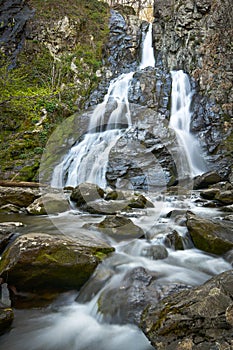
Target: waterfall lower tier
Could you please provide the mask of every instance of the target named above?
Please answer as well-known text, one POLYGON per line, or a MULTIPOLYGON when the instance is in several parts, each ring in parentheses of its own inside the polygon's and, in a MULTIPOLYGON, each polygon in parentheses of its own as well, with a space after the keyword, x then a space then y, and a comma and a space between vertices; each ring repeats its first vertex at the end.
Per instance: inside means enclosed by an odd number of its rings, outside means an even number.
POLYGON ((126 128, 131 125, 131 119, 128 100, 128 86, 134 72, 129 73, 120 75, 119 77, 111 82, 107 93, 103 102, 96 107, 92 114, 89 124, 88 132, 80 143, 79 140, 70 150, 61 163, 56 166, 54 170, 51 185, 53 187, 60 188, 64 186, 76 186, 83 182, 88 182, 95 183, 104 188, 106 187, 106 182, 105 175, 108 162, 109 154, 121 135, 121 129, 126 128), (110 115, 108 109, 111 110, 110 115))
POLYGON ((194 177, 201 174, 205 171, 205 166, 204 161, 202 157, 202 151, 197 139, 191 134, 190 130, 191 116, 190 107, 193 93, 188 76, 183 71, 179 70, 180 71, 172 71, 172 104, 170 122, 169 127, 175 131, 177 138, 179 149, 179 156, 181 159, 181 168, 179 172, 182 177, 190 176, 194 177))
POLYGON ((74 146, 73 146, 65 158, 54 170, 51 186, 61 188, 65 185, 74 187, 83 182, 89 182, 98 184, 102 188, 106 188, 106 182, 105 175, 108 163, 109 154, 121 135, 121 130, 108 130, 104 132, 86 134, 83 141, 74 146))

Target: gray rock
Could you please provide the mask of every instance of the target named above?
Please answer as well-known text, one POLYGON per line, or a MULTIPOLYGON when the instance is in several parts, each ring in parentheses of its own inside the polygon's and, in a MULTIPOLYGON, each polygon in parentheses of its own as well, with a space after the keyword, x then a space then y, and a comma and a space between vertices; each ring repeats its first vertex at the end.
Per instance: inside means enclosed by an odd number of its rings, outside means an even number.
POLYGON ((155 303, 159 300, 167 295, 172 294, 180 290, 188 288, 187 286, 175 284, 176 283, 167 284, 163 285, 156 283, 156 274, 141 267, 137 267, 126 273, 126 274, 120 283, 118 287, 111 287, 104 290, 100 295, 98 302, 99 311, 102 315, 104 320, 115 323, 115 322, 123 324, 130 323, 139 324, 142 312, 148 304, 155 303))
POLYGON ((153 345, 157 349, 175 350, 188 349, 192 350, 213 349, 218 349, 219 347, 223 349, 230 349, 232 344, 232 336, 233 326, 232 322, 233 316, 233 269, 214 277, 201 286, 172 295, 165 298, 160 301, 150 303, 146 308, 142 316, 140 326, 153 345))
POLYGON ((66 211, 70 209, 70 207, 68 199, 64 194, 56 193, 48 193, 44 195, 37 199, 31 204, 26 208, 28 214, 35 215, 40 215, 53 214, 60 213, 66 211))
POLYGON ((168 256, 168 252, 166 248, 162 245, 153 245, 146 247, 143 249, 141 254, 145 257, 150 258, 153 260, 166 259, 168 256))
POLYGON ((144 236, 144 231, 138 226, 133 223, 131 219, 125 217, 119 214, 115 215, 112 215, 106 216, 106 218, 99 223, 96 224, 86 225, 83 227, 89 228, 93 228, 104 233, 104 234, 112 236, 117 240, 127 239, 132 238, 139 238, 144 236))
POLYGON ((40 193, 38 189, 27 188, 19 187, 8 187, 0 186, 0 206, 5 206, 3 205, 11 204, 20 208, 29 206, 34 200, 40 196, 40 193))
POLYGON ((197 189, 208 188, 209 185, 215 184, 221 181, 223 181, 222 180, 221 176, 217 173, 213 171, 197 176, 194 180, 194 189, 197 189))
POLYGON ((105 191, 95 184, 89 183, 83 183, 78 186, 72 190, 72 192, 70 196, 70 199, 75 202, 78 207, 86 206, 89 202, 93 202, 97 199, 104 198, 105 192, 105 191))

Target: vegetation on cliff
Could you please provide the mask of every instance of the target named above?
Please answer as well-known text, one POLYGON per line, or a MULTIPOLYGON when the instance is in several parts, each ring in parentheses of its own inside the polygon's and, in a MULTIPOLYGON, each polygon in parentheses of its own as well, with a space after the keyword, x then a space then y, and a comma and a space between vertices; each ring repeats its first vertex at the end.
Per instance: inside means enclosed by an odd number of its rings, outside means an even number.
MULTIPOLYGON (((90 93, 97 85, 101 74, 102 58, 102 51, 108 36, 108 28, 109 8, 107 4, 94 0, 69 0, 62 2, 51 0, 44 1, 36 0, 28 0, 26 5, 34 10, 34 15, 26 21, 26 26, 23 30, 25 39, 21 50, 16 59, 16 64, 12 67, 12 61, 8 54, 7 43, 1 42, 0 73, 0 163, 1 177, 19 180, 36 180, 40 158, 49 135, 57 124, 76 111, 82 108, 90 93)), ((1 30, 5 28, 13 32, 20 18, 19 14, 15 22, 1 23, 1 30)), ((21 7, 26 6, 22 0, 21 7)))

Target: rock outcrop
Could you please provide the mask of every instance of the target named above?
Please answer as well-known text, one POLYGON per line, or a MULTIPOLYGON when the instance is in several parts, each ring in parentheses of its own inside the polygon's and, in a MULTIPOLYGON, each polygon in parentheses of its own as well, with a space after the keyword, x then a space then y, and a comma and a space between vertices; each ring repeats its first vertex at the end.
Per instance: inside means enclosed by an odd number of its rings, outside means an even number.
POLYGON ((225 349, 231 349, 233 345, 232 337, 233 325, 233 271, 231 270, 219 275, 206 282, 204 285, 169 296, 156 303, 151 303, 145 310, 142 316, 140 326, 155 348, 159 350, 206 350, 218 348, 225 349))
POLYGON ((208 0, 204 1, 184 0, 177 2, 168 0, 154 2, 154 15, 155 19, 153 25, 156 66, 162 66, 171 70, 182 69, 190 74, 195 81, 196 93, 193 99, 193 114, 192 129, 197 135, 205 151, 209 164, 213 169, 217 169, 222 176, 229 174, 232 164, 232 157, 230 153, 232 149, 232 121, 233 101, 232 66, 232 48, 231 40, 233 27, 232 16, 233 7, 230 0, 223 1, 219 0, 213 2, 208 0))

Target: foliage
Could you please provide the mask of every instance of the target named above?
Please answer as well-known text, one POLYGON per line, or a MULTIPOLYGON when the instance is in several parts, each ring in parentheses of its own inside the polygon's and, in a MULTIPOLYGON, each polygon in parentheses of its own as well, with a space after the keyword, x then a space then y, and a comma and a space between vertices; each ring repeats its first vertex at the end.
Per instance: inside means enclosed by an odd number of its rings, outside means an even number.
POLYGON ((0 162, 1 176, 7 178, 15 177, 19 180, 37 180, 36 173, 39 166, 39 161, 49 136, 56 126, 59 123, 76 111, 82 108, 90 93, 98 85, 98 79, 95 73, 102 65, 102 49, 107 39, 109 10, 107 5, 97 0, 68 0, 64 2, 59 2, 55 0, 30 0, 29 5, 36 9, 34 18, 29 26, 30 36, 25 40, 23 48, 17 58, 17 67, 9 69, 11 63, 7 57, 1 57, 0 64, 0 162), (53 52, 50 48, 60 31, 55 27, 64 19, 64 15, 68 17, 71 34, 66 37, 61 36, 58 52, 53 52))

